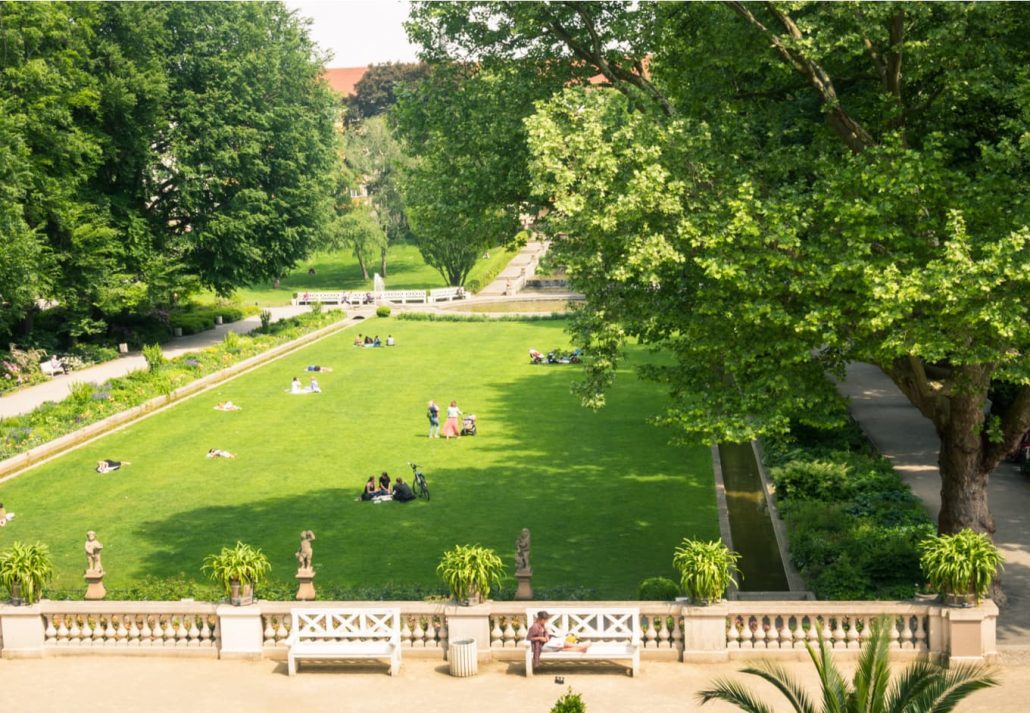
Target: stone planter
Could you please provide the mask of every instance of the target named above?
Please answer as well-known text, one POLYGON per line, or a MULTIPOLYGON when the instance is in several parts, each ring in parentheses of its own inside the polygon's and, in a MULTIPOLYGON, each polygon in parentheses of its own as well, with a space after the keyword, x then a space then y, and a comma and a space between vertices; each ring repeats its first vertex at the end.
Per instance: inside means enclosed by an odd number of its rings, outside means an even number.
POLYGON ((476 675, 478 670, 477 640, 469 638, 450 642, 448 649, 448 657, 450 674, 455 677, 468 677, 476 675))
POLYGON ((975 594, 961 593, 946 593, 941 596, 942 601, 946 606, 960 608, 970 608, 977 605, 977 600, 975 594))
POLYGON ((11 585, 10 598, 10 604, 14 606, 23 606, 27 603, 21 595, 21 587, 19 583, 14 583, 11 585))
POLYGON ((254 598, 253 585, 250 583, 241 584, 239 580, 231 580, 230 585, 230 594, 229 603, 234 606, 248 606, 254 604, 254 598))

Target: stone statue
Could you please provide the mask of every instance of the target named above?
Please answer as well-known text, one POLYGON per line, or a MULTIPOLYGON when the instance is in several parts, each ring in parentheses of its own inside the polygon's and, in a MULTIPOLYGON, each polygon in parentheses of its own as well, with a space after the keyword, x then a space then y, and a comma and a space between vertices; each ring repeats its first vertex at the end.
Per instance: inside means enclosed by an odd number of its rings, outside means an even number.
POLYGON ((84 549, 87 559, 87 573, 102 574, 104 570, 101 561, 101 552, 104 546, 97 540, 95 531, 90 530, 86 534, 86 541, 84 545, 84 549))
POLYGON ((299 549, 295 554, 298 561, 300 570, 310 570, 312 567, 313 549, 311 543, 316 539, 313 531, 309 530, 301 531, 301 540, 299 549))
POLYGON ((516 542, 516 554, 515 558, 516 572, 528 572, 530 569, 530 530, 527 528, 523 528, 516 542))

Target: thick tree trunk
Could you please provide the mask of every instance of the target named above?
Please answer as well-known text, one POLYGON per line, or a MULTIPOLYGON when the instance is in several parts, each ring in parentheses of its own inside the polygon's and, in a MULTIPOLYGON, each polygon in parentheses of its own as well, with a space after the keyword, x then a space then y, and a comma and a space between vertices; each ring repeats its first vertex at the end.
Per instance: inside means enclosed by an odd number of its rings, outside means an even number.
POLYGON ((988 507, 987 486, 991 468, 985 468, 985 440, 982 434, 986 394, 955 395, 948 399, 947 413, 935 423, 941 442, 939 465, 941 480, 941 507, 938 526, 940 532, 950 534, 965 528, 992 534, 996 528, 988 507))
POLYGON ((387 247, 382 247, 380 255, 380 275, 385 279, 387 276, 387 247))
POLYGON ((366 262, 363 256, 360 251, 356 250, 355 255, 357 259, 362 273, 363 279, 367 281, 369 278, 366 262))

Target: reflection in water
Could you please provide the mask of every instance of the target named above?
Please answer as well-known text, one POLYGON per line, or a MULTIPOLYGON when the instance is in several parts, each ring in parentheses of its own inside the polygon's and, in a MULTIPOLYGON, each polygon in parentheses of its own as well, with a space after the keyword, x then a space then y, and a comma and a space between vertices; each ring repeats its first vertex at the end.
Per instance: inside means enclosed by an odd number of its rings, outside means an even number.
POLYGON ((740 585, 740 591, 788 591, 789 588, 777 545, 754 453, 750 444, 724 444, 719 446, 719 450, 734 549, 741 554, 739 565, 743 575, 740 585))

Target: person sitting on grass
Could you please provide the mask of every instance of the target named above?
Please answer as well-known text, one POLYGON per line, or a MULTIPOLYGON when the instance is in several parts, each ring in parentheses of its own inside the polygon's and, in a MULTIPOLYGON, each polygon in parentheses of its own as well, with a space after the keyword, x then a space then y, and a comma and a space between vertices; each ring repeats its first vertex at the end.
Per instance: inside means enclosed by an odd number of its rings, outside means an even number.
POLYGON ((208 451, 206 458, 219 458, 232 459, 236 457, 234 453, 220 449, 213 448, 208 451))
POLYGON ((5 527, 8 522, 14 518, 15 514, 13 513, 7 513, 3 503, 0 503, 0 527, 5 527))
POLYGON ((364 340, 363 335, 359 333, 354 339, 353 346, 358 347, 362 347, 364 344, 364 340))
POLYGON ((331 372, 332 368, 315 365, 309 365, 305 368, 307 372, 331 372))
POLYGON ((363 501, 370 501, 375 497, 378 492, 374 474, 373 476, 369 476, 360 498, 363 501))
POLYGON ((373 341, 371 335, 365 335, 363 344, 365 347, 369 347, 373 346, 373 341))
POLYGON ((375 349, 376 348, 382 347, 382 343, 378 335, 377 334, 374 338, 372 345, 375 349))
POLYGON ((386 346, 389 347, 395 346, 395 339, 391 336, 393 335, 388 335, 387 339, 386 340, 386 346))
POLYGON ((221 402, 217 404, 214 408, 215 410, 227 412, 237 411, 241 410, 241 407, 237 406, 230 399, 229 401, 221 402))
POLYGON ((391 481, 390 477, 386 471, 383 471, 379 478, 379 488, 378 493, 382 495, 389 495, 391 491, 390 486, 391 481))
POLYGON ((315 377, 312 377, 310 380, 309 387, 305 390, 310 393, 321 393, 320 385, 315 377))
POLYGON ((300 394, 304 392, 301 386, 301 383, 298 377, 294 377, 291 382, 290 393, 293 394, 300 394))
POLYGON ((113 472, 124 466, 130 465, 130 462, 123 462, 107 459, 97 461, 96 472, 103 474, 113 472))
POLYGON ((411 488, 408 484, 404 483, 401 477, 397 477, 392 491, 393 499, 399 502, 407 502, 415 499, 416 497, 411 488))

